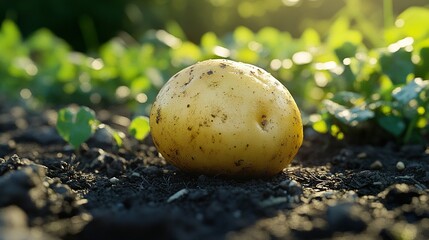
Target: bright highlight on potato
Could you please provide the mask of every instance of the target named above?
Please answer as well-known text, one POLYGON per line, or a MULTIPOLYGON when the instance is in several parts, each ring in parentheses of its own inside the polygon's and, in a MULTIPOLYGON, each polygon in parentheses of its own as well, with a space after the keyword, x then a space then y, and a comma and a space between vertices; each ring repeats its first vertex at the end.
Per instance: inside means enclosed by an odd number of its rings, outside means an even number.
POLYGON ((280 172, 292 161, 303 141, 303 128, 299 110, 293 98, 285 86, 264 70, 258 67, 248 64, 226 60, 211 60, 203 61, 184 69, 175 75, 163 86, 154 103, 150 115, 150 127, 155 146, 167 161, 182 170, 193 173, 211 175, 223 175, 235 177, 265 177, 272 176, 280 172))

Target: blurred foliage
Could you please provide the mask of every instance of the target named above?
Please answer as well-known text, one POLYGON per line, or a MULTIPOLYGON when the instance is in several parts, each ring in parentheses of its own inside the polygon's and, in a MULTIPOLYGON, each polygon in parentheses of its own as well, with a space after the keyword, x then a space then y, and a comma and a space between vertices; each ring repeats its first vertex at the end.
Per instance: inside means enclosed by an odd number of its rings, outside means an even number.
POLYGON ((395 16, 411 5, 417 6, 428 5, 427 0, 387 0, 395 4, 382 4, 387 1, 365 0, 229 0, 84 0, 2 0, 0 4, 0 21, 11 19, 17 24, 25 38, 38 29, 43 27, 48 29, 56 35, 65 40, 76 50, 85 52, 97 50, 99 46, 118 34, 128 34, 135 39, 140 39, 149 29, 165 29, 177 37, 197 43, 203 34, 209 30, 221 36, 233 31, 237 26, 245 26, 255 32, 267 26, 291 33, 295 37, 300 36, 303 31, 310 26, 322 34, 328 31, 333 17, 340 15, 348 15, 357 27, 365 36, 369 43, 373 44, 379 42, 377 30, 383 26, 383 21, 391 22, 393 18, 383 16, 382 11, 384 6, 389 8, 387 12, 392 12, 395 16), (176 31, 175 25, 179 25, 182 31, 176 31))
MULTIPOLYGON (((68 44, 43 28, 24 40, 16 24, 9 20, 3 22, 0 31, 0 94, 9 98, 20 99, 30 104, 60 104, 76 103, 81 105, 98 106, 113 104, 128 104, 137 115, 145 114, 164 83, 179 70, 198 61, 211 58, 225 58, 254 64, 266 69, 287 86, 303 112, 305 123, 320 132, 330 133, 338 138, 371 139, 377 134, 377 140, 395 137, 400 142, 418 142, 428 135, 429 103, 428 97, 429 91, 429 76, 429 32, 428 28, 429 10, 425 8, 411 7, 399 15, 394 22, 382 28, 372 30, 370 35, 377 34, 376 43, 365 34, 356 23, 358 17, 347 11, 335 18, 326 33, 322 35, 312 28, 305 29, 300 37, 294 37, 288 32, 271 27, 265 27, 257 31, 241 26, 222 36, 209 32, 205 33, 197 44, 186 39, 179 25, 173 23, 165 30, 148 30, 139 43, 127 37, 116 37, 104 44, 93 55, 74 52, 68 44)), ((385 14, 387 20, 393 14, 385 14)))
POLYGON ((136 116, 131 122, 128 128, 128 131, 131 136, 140 141, 144 140, 149 134, 150 131, 149 118, 145 116, 136 116))
POLYGON ((83 51, 90 50, 94 50, 102 43, 117 35, 119 31, 123 30, 127 23, 126 18, 125 6, 131 2, 130 0, 26 0, 2 0, 0 3, 0 19, 12 19, 20 28, 25 38, 42 27, 47 29, 64 39, 76 49, 83 51))

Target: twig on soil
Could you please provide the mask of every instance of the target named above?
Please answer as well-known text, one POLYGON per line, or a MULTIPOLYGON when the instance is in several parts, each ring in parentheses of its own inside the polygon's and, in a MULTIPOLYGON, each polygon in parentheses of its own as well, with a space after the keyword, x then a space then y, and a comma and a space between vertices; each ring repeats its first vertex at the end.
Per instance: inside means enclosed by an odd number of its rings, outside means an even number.
POLYGON ((172 195, 167 199, 167 203, 168 203, 172 202, 183 197, 189 193, 189 190, 185 188, 180 190, 179 191, 172 195))
POLYGON ((172 188, 171 177, 169 176, 163 176, 162 178, 162 182, 160 182, 160 185, 165 186, 159 189, 166 193, 170 192, 171 188, 172 188))
POLYGON ((148 181, 145 177, 141 177, 142 182, 141 183, 139 187, 140 189, 144 189, 145 187, 142 185, 146 184, 152 186, 152 183, 148 181))
POLYGON ((308 173, 312 179, 313 179, 318 182, 323 182, 327 180, 323 180, 319 178, 313 173, 312 172, 308 172, 308 173))

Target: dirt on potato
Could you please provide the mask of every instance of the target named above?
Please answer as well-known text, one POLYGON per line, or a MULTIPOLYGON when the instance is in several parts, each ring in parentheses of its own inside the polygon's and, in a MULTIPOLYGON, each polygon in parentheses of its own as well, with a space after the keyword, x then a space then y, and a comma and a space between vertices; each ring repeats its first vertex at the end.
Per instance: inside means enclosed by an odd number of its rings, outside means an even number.
MULTIPOLYGON (((429 239, 429 145, 409 145, 401 146, 391 142, 379 146, 371 145, 351 145, 314 132, 310 129, 305 130, 304 143, 291 166, 273 178, 242 180, 227 179, 217 176, 189 175, 169 165, 160 157, 149 138, 140 143, 128 136, 122 148, 117 148, 105 133, 99 131, 76 152, 57 135, 54 125, 56 111, 50 110, 31 111, 19 106, 10 106, 3 103, 0 107, 0 239, 211 239, 429 239)), ((131 116, 121 108, 97 111, 99 119, 117 129, 125 130, 124 120, 131 116)))

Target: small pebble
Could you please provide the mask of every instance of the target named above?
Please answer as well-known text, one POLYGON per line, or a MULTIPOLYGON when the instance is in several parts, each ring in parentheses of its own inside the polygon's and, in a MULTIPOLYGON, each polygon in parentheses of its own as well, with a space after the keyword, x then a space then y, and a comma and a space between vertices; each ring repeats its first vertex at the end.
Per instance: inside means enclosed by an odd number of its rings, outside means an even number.
POLYGON ((373 182, 373 185, 378 186, 384 185, 381 183, 383 182, 378 181, 377 182, 373 182))
POLYGON ((113 184, 117 183, 121 180, 117 179, 119 178, 113 177, 108 180, 113 184))
POLYGON ((355 202, 359 200, 359 197, 356 192, 355 192, 351 190, 347 192, 344 196, 345 198, 351 202, 355 202))
POLYGON ((264 200, 259 203, 260 206, 264 208, 266 207, 270 207, 272 206, 281 204, 286 203, 290 200, 289 199, 288 197, 269 197, 269 198, 264 200))
POLYGON ((396 165, 397 170, 400 171, 404 170, 405 168, 405 166, 403 162, 402 161, 398 161, 396 165))
POLYGON ((198 221, 202 221, 204 219, 204 215, 201 213, 197 213, 195 217, 198 221))
POLYGON ((109 146, 116 146, 116 143, 113 135, 111 130, 109 130, 109 127, 103 124, 100 124, 94 133, 88 141, 89 145, 93 147, 99 147, 101 148, 109 146))
POLYGON ((240 218, 241 216, 242 215, 240 210, 237 210, 233 212, 233 217, 236 218, 240 218))
POLYGON ((378 170, 382 168, 383 167, 383 163, 382 165, 381 161, 377 160, 375 161, 370 165, 370 169, 374 170, 378 170))
POLYGON ((134 177, 140 177, 141 175, 137 172, 132 172, 131 176, 134 177))
POLYGON ((328 207, 326 211, 326 219, 331 229, 338 232, 353 232, 357 233, 362 231, 366 229, 368 225, 368 221, 370 217, 368 214, 365 214, 364 210, 359 204, 346 202, 344 203, 336 203, 328 207))
POLYGON ((205 182, 207 180, 207 176, 203 175, 199 175, 201 176, 198 176, 197 180, 199 181, 197 182, 205 182))
POLYGON ((88 200, 86 199, 80 199, 75 202, 75 203, 78 207, 80 205, 84 205, 88 203, 88 200))
POLYGON ((279 187, 287 191, 289 195, 301 195, 303 191, 300 183, 294 180, 290 180, 288 179, 279 183, 279 187))

